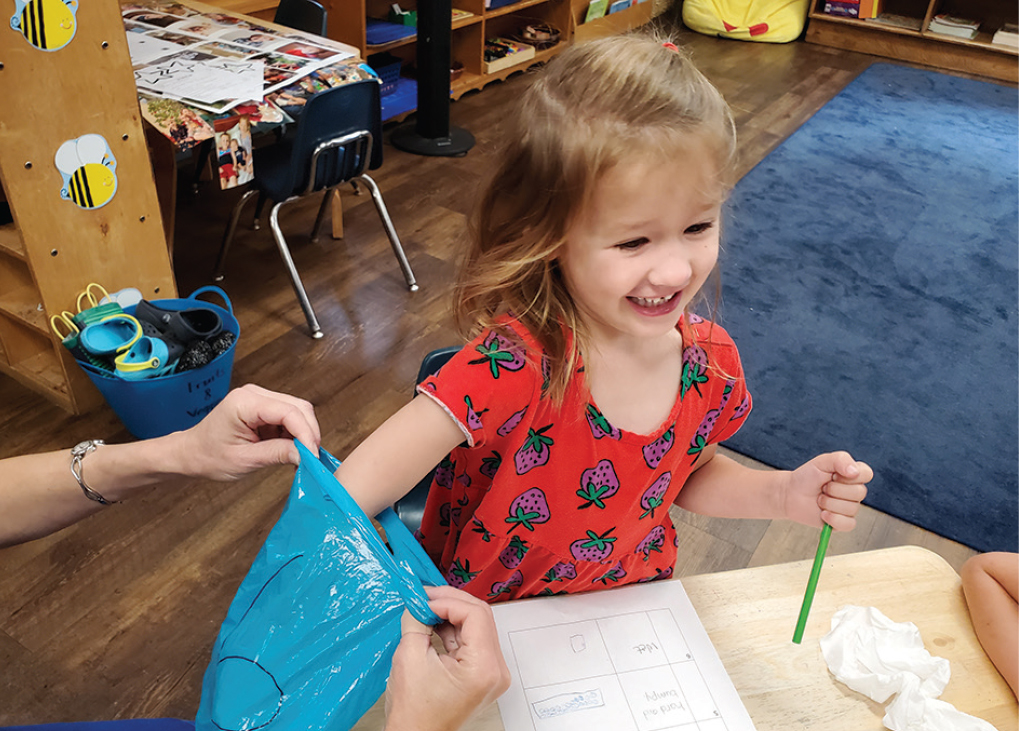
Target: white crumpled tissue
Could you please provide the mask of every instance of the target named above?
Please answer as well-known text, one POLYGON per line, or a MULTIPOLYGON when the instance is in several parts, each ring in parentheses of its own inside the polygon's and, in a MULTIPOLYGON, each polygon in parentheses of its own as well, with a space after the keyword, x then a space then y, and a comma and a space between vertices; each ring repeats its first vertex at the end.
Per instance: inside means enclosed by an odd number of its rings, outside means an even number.
POLYGON ((851 689, 864 694, 878 703, 885 703, 892 695, 898 696, 885 707, 884 725, 893 731, 995 731, 994 727, 985 721, 959 711, 949 703, 937 699, 945 689, 950 677, 950 665, 947 659, 933 656, 925 649, 917 626, 910 622, 896 624, 876 608, 847 605, 839 609, 832 619, 830 632, 820 639, 821 651, 832 674, 851 689))

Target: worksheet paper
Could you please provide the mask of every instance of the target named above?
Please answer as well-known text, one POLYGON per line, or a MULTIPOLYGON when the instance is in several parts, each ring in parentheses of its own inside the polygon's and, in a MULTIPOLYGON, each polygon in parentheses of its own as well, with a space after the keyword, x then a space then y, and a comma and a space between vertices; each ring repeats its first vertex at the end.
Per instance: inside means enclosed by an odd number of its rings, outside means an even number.
POLYGON ((493 605, 501 646, 512 677, 511 688, 497 701, 506 731, 754 731, 754 726, 679 580, 669 580, 583 594, 536 598, 493 605))
POLYGON ((156 63, 135 70, 136 85, 144 90, 207 103, 213 103, 222 99, 260 99, 263 93, 264 62, 258 61, 227 59, 189 51, 181 51, 156 63))

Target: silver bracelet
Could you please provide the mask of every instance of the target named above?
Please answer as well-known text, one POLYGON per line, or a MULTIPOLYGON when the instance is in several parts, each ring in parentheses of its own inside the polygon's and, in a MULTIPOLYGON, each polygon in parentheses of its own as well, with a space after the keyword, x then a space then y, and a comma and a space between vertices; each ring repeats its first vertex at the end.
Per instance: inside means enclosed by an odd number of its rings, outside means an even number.
POLYGON ((116 501, 110 501, 106 499, 99 493, 89 486, 84 480, 82 472, 82 462, 85 456, 94 451, 97 447, 106 444, 101 440, 87 440, 78 444, 71 449, 71 472, 87 498, 103 505, 109 505, 116 501))

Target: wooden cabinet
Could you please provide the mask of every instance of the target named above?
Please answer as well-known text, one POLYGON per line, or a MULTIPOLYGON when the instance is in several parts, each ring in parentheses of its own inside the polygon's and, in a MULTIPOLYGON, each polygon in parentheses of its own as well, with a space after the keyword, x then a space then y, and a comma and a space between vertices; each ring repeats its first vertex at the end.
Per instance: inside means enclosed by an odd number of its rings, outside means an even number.
MULTIPOLYGON (((455 100, 465 93, 539 62, 548 61, 569 43, 571 31, 571 0, 523 0, 499 7, 486 9, 484 0, 453 0, 453 8, 470 14, 453 17, 451 29, 451 58, 454 66, 460 65, 464 69, 451 83, 451 94, 455 100), (547 23, 561 31, 560 43, 550 48, 537 51, 535 56, 518 64, 494 73, 485 73, 484 43, 487 38, 512 36, 525 26, 534 22, 547 23)), ((328 36, 356 47, 365 58, 373 54, 385 52, 401 58, 406 68, 415 62, 417 35, 382 43, 369 43, 368 18, 385 19, 392 3, 381 0, 323 0, 328 12, 328 36)), ((403 10, 416 10, 416 2, 404 0, 399 4, 403 10)))
POLYGON ((589 3, 588 0, 573 0, 574 42, 582 42, 598 38, 625 32, 645 24, 651 20, 654 6, 651 0, 643 0, 624 10, 584 23, 589 3))
POLYGON ((881 18, 870 20, 837 17, 823 13, 826 0, 812 0, 806 37, 808 42, 876 55, 1013 82, 1019 81, 1019 49, 990 44, 992 35, 1004 23, 1016 23, 1019 11, 1014 0, 886 0, 881 18), (981 31, 974 40, 961 39, 929 31, 931 18, 940 13, 947 13, 981 21, 981 31), (886 21, 892 15, 895 24, 886 21))
MULTIPOLYGON (((0 37, 0 92, 6 111, 0 134, 0 200, 6 199, 14 222, 0 224, 0 373, 14 378, 71 412, 80 413, 102 402, 102 398, 51 330, 50 317, 66 310, 75 312, 76 296, 92 281, 112 291, 130 286, 139 288, 146 297, 175 297, 176 293, 149 156, 141 121, 118 0, 95 0, 79 4, 71 23, 75 25, 72 39, 61 47, 42 50, 9 27, 0 37), (70 182, 57 166, 56 156, 63 143, 99 134, 107 145, 95 160, 80 160, 78 183, 98 180, 114 190, 76 204, 70 182)), ((86 145, 76 149, 86 156, 86 145)))
MULTIPOLYGON (((451 80, 451 97, 456 100, 465 93, 552 58, 569 44, 629 30, 645 24, 652 18, 655 2, 644 0, 623 11, 583 25, 589 0, 521 0, 491 8, 485 8, 485 0, 452 0, 454 15, 451 21, 451 62, 458 70, 451 80), (484 59, 484 45, 487 38, 515 36, 524 26, 535 23, 547 24, 561 31, 560 42, 553 47, 537 50, 535 55, 516 64, 492 73, 487 72, 484 59)), ((394 40, 376 41, 372 21, 387 19, 393 0, 320 0, 328 12, 328 37, 356 47, 363 58, 384 53, 399 58, 406 72, 412 69, 416 59, 416 33, 394 40)), ((272 17, 279 0, 209 0, 218 7, 267 19, 272 17)), ((407 12, 416 10, 418 0, 401 0, 400 7, 407 12)), ((414 109, 416 97, 412 92, 410 106, 402 100, 394 105, 408 112, 414 109)), ((383 113, 387 114, 388 98, 383 96, 383 113)), ((406 90, 402 89, 396 93, 405 96, 406 90)))

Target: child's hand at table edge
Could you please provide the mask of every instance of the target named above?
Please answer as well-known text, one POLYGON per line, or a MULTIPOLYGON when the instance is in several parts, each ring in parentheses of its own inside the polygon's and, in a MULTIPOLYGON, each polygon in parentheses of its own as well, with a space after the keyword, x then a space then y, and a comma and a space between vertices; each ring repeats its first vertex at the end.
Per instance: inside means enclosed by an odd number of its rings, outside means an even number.
POLYGON ((839 451, 819 455, 790 473, 786 487, 784 501, 787 518, 796 522, 815 527, 822 527, 826 522, 836 531, 849 531, 854 529, 861 502, 867 495, 867 484, 873 477, 873 470, 866 463, 857 461, 847 452, 839 451))

